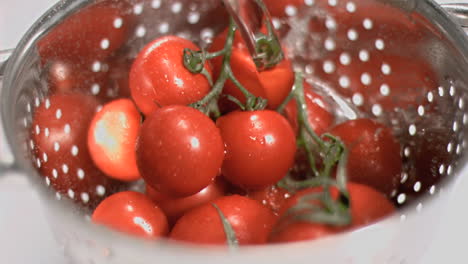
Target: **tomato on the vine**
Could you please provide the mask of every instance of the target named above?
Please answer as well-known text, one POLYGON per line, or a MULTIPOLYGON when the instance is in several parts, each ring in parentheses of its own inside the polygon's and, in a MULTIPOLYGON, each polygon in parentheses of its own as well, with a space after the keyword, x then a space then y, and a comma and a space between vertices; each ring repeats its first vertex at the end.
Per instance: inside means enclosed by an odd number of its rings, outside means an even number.
POLYGON ((262 110, 260 111, 250 111, 244 112, 238 111, 232 112, 218 119, 217 123, 224 141, 226 150, 226 156, 222 166, 222 174, 229 181, 234 184, 247 189, 262 189, 274 184, 286 175, 289 169, 293 166, 296 149, 295 139, 295 135, 288 121, 282 116, 276 112, 269 110, 262 110))
MULTIPOLYGON (((294 75, 291 63, 288 59, 284 59, 278 64, 272 68, 262 71, 258 71, 245 43, 240 33, 236 30, 231 56, 230 65, 233 74, 237 79, 245 88, 256 96, 261 97, 268 100, 268 108, 273 109, 278 107, 288 95, 292 88, 294 80, 294 75)), ((228 80, 224 87, 223 94, 230 95, 245 103, 245 97, 236 85, 232 81, 228 80)), ((227 35, 227 31, 225 31, 213 39, 213 42, 209 49, 212 52, 223 49, 227 35)), ((223 57, 218 57, 211 60, 215 78, 219 75, 222 65, 223 57)))
POLYGON ((172 197, 168 195, 162 193, 155 190, 148 185, 146 185, 146 193, 164 212, 168 218, 170 224, 174 224, 184 213, 196 207, 201 205, 212 201, 225 195, 226 190, 227 186, 226 186, 225 182, 218 177, 215 181, 199 192, 193 195, 185 197, 172 197))
POLYGON ((167 234, 169 229, 166 217, 160 208, 155 204, 146 195, 132 191, 126 191, 124 192, 120 192, 110 196, 100 203, 92 215, 92 221, 110 228, 129 234, 151 239, 156 239, 167 234))
MULTIPOLYGON (((304 82, 304 92, 305 100, 307 107, 307 115, 308 119, 307 121, 316 134, 320 135, 329 129, 333 123, 335 118, 331 112, 330 113, 330 108, 323 98, 323 97, 312 91, 312 87, 308 83, 304 82)), ((299 128, 298 119, 297 103, 293 98, 286 106, 284 110, 284 114, 291 124, 295 132, 298 133, 299 128)))
POLYGON ((141 178, 136 163, 136 153, 135 151, 137 138, 141 125, 141 116, 133 102, 129 99, 118 99, 107 104, 96 114, 91 122, 88 132, 87 142, 89 151, 94 162, 99 168, 109 176, 122 181, 133 181, 141 178))
MULTIPOLYGON (((129 83, 132 97, 135 102, 144 115, 148 115, 159 107, 176 104, 181 105, 187 105, 195 102, 203 98, 209 91, 211 87, 207 78, 202 74, 196 74, 189 71, 184 65, 183 59, 184 49, 189 49, 198 51, 200 48, 190 41, 176 36, 165 36, 156 39, 146 45, 136 58, 131 68, 129 79, 129 83)), ((204 66, 208 72, 212 72, 210 66, 207 62, 204 66)))
POLYGON ((394 191, 398 183, 402 169, 401 146, 393 134, 392 130, 384 125, 370 119, 358 119, 344 122, 331 129, 330 133, 343 141, 347 147, 349 151, 347 163, 347 175, 349 180, 354 182, 368 185, 388 195, 394 191))
POLYGON ((147 184, 158 191, 168 195, 181 197, 195 194, 209 185, 219 173, 224 157, 224 143, 219 130, 211 119, 196 109, 186 106, 175 105, 159 108, 147 116, 141 128, 136 150, 137 154, 137 164, 141 175, 147 184))
POLYGON ((220 215, 213 205, 214 203, 220 210, 233 229, 239 245, 258 244, 266 243, 268 235, 276 220, 276 216, 267 208, 260 203, 249 198, 237 195, 223 197, 194 209, 188 212, 178 220, 170 234, 170 238, 175 240, 200 244, 226 244, 227 239, 220 215))
MULTIPOLYGON (((294 220, 295 214, 287 214, 288 210, 299 204, 308 195, 322 191, 322 188, 308 188, 300 191, 286 200, 280 212, 280 217, 283 217, 274 228, 270 236, 270 241, 275 243, 317 239, 326 236, 353 229, 373 223, 391 214, 395 211, 394 205, 386 198, 384 194, 368 186, 351 182, 347 184, 347 189, 349 193, 351 220, 350 226, 335 226, 304 220, 294 220)), ((338 190, 334 187, 329 190, 333 198, 337 200, 338 194, 338 190)), ((316 200, 311 200, 306 202, 320 207, 320 203, 316 200)), ((305 211, 299 211, 298 213, 308 213, 305 211)))

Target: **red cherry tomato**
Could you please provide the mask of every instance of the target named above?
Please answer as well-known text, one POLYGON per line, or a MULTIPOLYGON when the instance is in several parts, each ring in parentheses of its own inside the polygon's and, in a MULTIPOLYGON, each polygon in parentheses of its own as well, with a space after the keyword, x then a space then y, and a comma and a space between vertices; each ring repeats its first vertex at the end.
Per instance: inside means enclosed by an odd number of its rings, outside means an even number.
MULTIPOLYGON (((334 121, 334 117, 331 113, 329 107, 321 96, 312 91, 311 85, 304 83, 304 94, 306 102, 307 108, 307 112, 308 122, 316 134, 320 135, 326 131, 330 128, 334 121)), ((298 133, 297 108, 297 104, 295 100, 291 100, 287 105, 285 109, 285 115, 288 120, 296 133, 298 133)))
MULTIPOLYGON (((287 222, 280 221, 270 236, 270 241, 275 243, 282 242, 289 242, 305 240, 311 240, 364 226, 375 222, 395 212, 395 208, 391 202, 383 194, 368 186, 354 183, 348 183, 347 187, 349 192, 350 200, 352 221, 350 225, 346 227, 337 227, 324 224, 302 221, 294 221, 294 219, 288 218, 293 222, 287 222)), ((298 204, 301 198, 309 194, 320 191, 320 188, 309 188, 300 191, 285 201, 281 210, 280 215, 284 215, 289 209, 298 204)), ((332 197, 337 198, 338 192, 336 188, 331 188, 332 197)), ((311 203, 316 203, 316 201, 311 201, 311 203)))
POLYGON ((137 192, 129 191, 117 193, 105 199, 95 210, 92 216, 92 221, 124 233, 151 239, 156 239, 167 234, 168 232, 168 225, 166 217, 160 208, 155 204, 145 195, 137 192))
POLYGON ((278 215, 279 211, 286 199, 290 197, 290 193, 285 189, 273 185, 262 190, 256 191, 252 191, 248 193, 248 197, 260 202, 264 205, 272 210, 272 212, 278 215))
POLYGON ((136 153, 135 151, 137 138, 141 124, 141 116, 133 102, 128 99, 118 99, 107 104, 96 114, 91 122, 88 132, 88 140, 87 142, 91 157, 96 165, 109 176, 122 181, 133 181, 139 179, 140 176, 136 162, 136 153))
POLYGON ((243 112, 237 111, 221 117, 217 120, 217 124, 220 129, 226 148, 226 156, 222 168, 222 173, 227 180, 234 184, 247 189, 262 189, 274 184, 286 175, 287 171, 293 166, 295 151, 296 153, 295 135, 287 120, 282 116, 276 112, 268 110, 256 111, 243 112))
POLYGON ((35 111, 32 126, 32 142, 34 146, 34 153, 37 158, 36 163, 47 184, 52 186, 57 192, 58 197, 66 196, 82 204, 93 207, 108 194, 113 193, 122 185, 105 176, 94 164, 90 156, 87 145, 87 136, 89 125, 96 112, 99 103, 94 97, 81 94, 58 94, 46 98, 35 111))
MULTIPOLYGON (((268 100, 268 108, 275 109, 280 105, 288 95, 292 88, 294 80, 294 76, 291 63, 286 59, 282 60, 279 64, 272 68, 264 71, 258 72, 249 52, 238 30, 235 35, 230 64, 233 74, 240 82, 244 87, 256 96, 259 96, 268 100)), ((223 93, 231 95, 245 103, 245 97, 233 82, 228 80, 225 85, 223 93)), ((224 46, 227 34, 225 30, 223 33, 215 37, 209 51, 220 51, 224 46)), ((214 74, 215 78, 219 75, 222 64, 222 57, 218 57, 210 61, 213 63, 214 74)))
POLYGON ((225 195, 227 185, 221 180, 218 177, 215 181, 199 192, 191 196, 179 198, 175 198, 161 193, 146 185, 146 193, 154 202, 158 204, 160 208, 164 211, 170 223, 174 224, 184 213, 196 207, 201 205, 212 201, 225 195))
POLYGON ((219 173, 224 157, 224 145, 219 130, 212 120, 198 110, 185 106, 175 105, 161 108, 148 115, 141 128, 137 146, 137 164, 141 174, 146 183, 158 191, 171 196, 189 196, 197 193, 209 185, 219 173))
MULTIPOLYGON (((131 68, 129 80, 132 98, 143 113, 147 115, 159 107, 176 104, 185 105, 196 102, 204 97, 210 91, 210 84, 204 75, 200 74, 194 74, 185 68, 183 61, 183 52, 185 48, 196 50, 200 50, 200 48, 190 41, 176 36, 167 36, 156 39, 147 45, 140 51, 131 68)), ((209 72, 212 72, 208 62, 205 66, 209 72)))
POLYGON ((124 44, 132 28, 133 20, 128 3, 111 1, 103 1, 103 2, 86 7, 66 19, 55 27, 42 38, 38 41, 38 50, 43 64, 56 60, 63 61, 63 60, 72 62, 73 64, 86 62, 91 63, 105 59, 124 44))
POLYGON ((170 234, 170 238, 175 240, 200 244, 226 244, 226 236, 220 216, 213 204, 217 205, 234 230, 237 239, 240 245, 257 244, 261 244, 266 243, 267 237, 276 220, 276 216, 267 208, 257 201, 238 195, 233 195, 220 198, 211 203, 207 203, 188 212, 178 220, 170 234))
POLYGON ((396 188, 399 180, 402 169, 402 159, 400 153, 400 145, 392 133, 391 129, 375 121, 368 119, 359 119, 345 122, 336 126, 329 132, 342 140, 348 148, 349 151, 347 163, 347 174, 349 179, 354 182, 368 185, 388 195, 396 188))

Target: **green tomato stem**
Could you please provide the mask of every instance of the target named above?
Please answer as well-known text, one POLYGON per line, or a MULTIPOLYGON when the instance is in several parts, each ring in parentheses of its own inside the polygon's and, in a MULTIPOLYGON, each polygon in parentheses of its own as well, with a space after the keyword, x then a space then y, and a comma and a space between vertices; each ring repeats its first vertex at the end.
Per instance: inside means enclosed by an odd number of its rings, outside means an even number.
POLYGON ((216 204, 212 203, 212 206, 216 209, 219 216, 222 222, 224 231, 226 236, 227 243, 230 248, 237 248, 239 244, 234 230, 233 230, 232 226, 223 213, 220 209, 216 204))

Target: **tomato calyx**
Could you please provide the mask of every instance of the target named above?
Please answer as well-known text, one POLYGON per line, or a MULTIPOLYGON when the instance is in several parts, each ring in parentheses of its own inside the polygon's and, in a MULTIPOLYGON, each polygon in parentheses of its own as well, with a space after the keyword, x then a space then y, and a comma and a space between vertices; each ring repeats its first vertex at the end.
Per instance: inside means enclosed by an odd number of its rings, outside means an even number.
POLYGON ((222 93, 225 84, 227 80, 231 80, 236 85, 246 98, 246 103, 244 104, 237 99, 231 96, 227 96, 227 98, 235 103, 243 110, 253 111, 266 109, 267 104, 267 100, 263 98, 255 96, 242 85, 234 75, 231 68, 230 63, 232 52, 232 48, 234 40, 234 34, 237 29, 237 25, 231 17, 224 48, 222 50, 212 53, 208 53, 204 51, 200 51, 184 50, 184 64, 188 70, 194 73, 202 73, 203 75, 204 70, 202 67, 205 61, 219 56, 223 56, 222 67, 218 78, 214 83, 210 92, 203 98, 199 101, 192 104, 190 106, 199 110, 208 115, 214 113, 215 117, 219 117, 219 110, 217 107, 217 102, 222 93))
POLYGON ((234 230, 232 226, 219 207, 214 203, 212 203, 212 205, 216 210, 221 220, 226 237, 226 239, 227 243, 230 248, 237 248, 239 244, 234 230))
POLYGON ((304 180, 295 180, 289 174, 279 182, 278 186, 293 192, 299 190, 312 187, 320 188, 320 191, 307 196, 303 199, 299 200, 295 206, 288 210, 284 217, 298 221, 307 221, 317 223, 321 223, 338 226, 349 225, 351 221, 349 198, 347 187, 346 163, 348 156, 348 151, 344 143, 338 138, 330 134, 325 134, 320 137, 314 131, 308 121, 307 112, 307 106, 304 93, 303 76, 301 72, 296 72, 294 86, 290 94, 278 109, 279 113, 283 111, 285 106, 291 99, 295 99, 297 103, 297 117, 300 130, 297 142, 299 147, 305 150, 310 169, 304 180), (338 188, 339 194, 339 199, 333 199, 330 192, 330 187, 338 188), (336 179, 331 177, 334 168, 337 168, 336 179))
MULTIPOLYGON (((267 16, 265 23, 267 30, 267 34, 260 33, 256 35, 256 47, 255 47, 257 54, 253 59, 257 69, 262 70, 274 67, 284 59, 284 55, 282 51, 281 45, 272 27, 271 19, 267 16)), ((259 1, 261 8, 263 8, 265 13, 266 8, 263 3, 263 2, 259 1)))

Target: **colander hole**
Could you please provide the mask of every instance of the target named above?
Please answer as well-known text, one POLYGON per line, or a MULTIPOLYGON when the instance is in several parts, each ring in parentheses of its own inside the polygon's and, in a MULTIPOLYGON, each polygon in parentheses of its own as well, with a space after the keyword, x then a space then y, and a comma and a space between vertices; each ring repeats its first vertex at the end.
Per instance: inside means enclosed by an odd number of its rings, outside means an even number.
POLYGON ((31 105, 29 102, 26 106, 26 109, 28 113, 31 113, 32 110, 31 105))
POLYGON ((39 135, 40 133, 40 129, 39 125, 36 125, 35 127, 35 131, 36 135, 39 135))
POLYGON ((370 74, 368 73, 363 73, 361 76, 361 83, 364 85, 370 85, 372 82, 372 78, 370 74))
POLYGON ((361 50, 359 53, 359 57, 361 61, 366 62, 369 60, 370 56, 368 51, 366 50, 361 50))
POLYGON ((422 211, 423 207, 422 203, 419 203, 416 207, 416 211, 419 213, 422 211))
POLYGON ((349 29, 347 33, 347 35, 348 39, 352 41, 356 41, 357 40, 359 36, 358 32, 354 29, 349 29))
POLYGON ((113 22, 113 24, 114 28, 118 29, 122 27, 123 23, 123 19, 119 17, 117 18, 115 18, 113 22))
POLYGON ((45 137, 48 138, 50 134, 49 128, 45 128, 44 131, 45 137))
POLYGON ((181 12, 183 7, 182 3, 178 2, 174 2, 176 3, 173 3, 171 7, 171 11, 175 14, 177 14, 181 12))
POLYGON ((48 161, 48 155, 45 153, 43 153, 43 161, 46 162, 48 161))
POLYGON ((154 9, 159 9, 161 6, 161 0, 153 0, 151 3, 151 7, 154 9))
POLYGON ((406 194, 402 193, 398 195, 397 200, 398 204, 402 205, 403 204, 406 202, 406 194))
POLYGON ((458 102, 458 108, 461 110, 465 109, 464 108, 464 99, 462 98, 460 98, 458 102))
POLYGON ((456 91, 455 87, 452 85, 451 85, 449 89, 449 92, 450 96, 454 97, 453 96, 455 95, 456 91))
POLYGON ((40 106, 40 99, 37 97, 35 97, 35 106, 38 107, 40 106))
POLYGON ((79 152, 79 148, 75 145, 73 145, 71 149, 71 152, 72 156, 77 156, 79 152))
POLYGON ((452 128, 454 132, 457 132, 459 127, 458 124, 458 122, 456 121, 454 121, 453 126, 452 128))
POLYGON ((346 10, 350 13, 354 13, 356 10, 356 4, 353 2, 348 2, 346 5, 346 10))
POLYGON ((418 115, 422 117, 423 116, 425 115, 425 110, 424 106, 420 105, 419 107, 418 105, 418 108, 417 112, 418 110, 418 115))
POLYGON ((331 38, 327 38, 325 41, 324 45, 326 50, 331 51, 335 50, 336 46, 336 45, 335 41, 331 38))
POLYGON ((378 104, 376 104, 372 106, 372 113, 377 117, 378 117, 382 114, 382 110, 383 111, 381 106, 378 104))
POLYGON ((62 167, 62 171, 64 174, 68 174, 69 170, 69 168, 67 164, 63 164, 62 167))
POLYGON ((34 149, 35 145, 34 141, 32 139, 28 142, 30 143, 30 148, 33 149, 34 149))
POLYGON ((335 20, 331 17, 327 17, 325 22, 325 26, 326 26, 328 30, 333 31, 337 29, 337 25, 335 20))
POLYGON ((191 24, 197 24, 199 22, 200 18, 200 13, 198 12, 190 12, 187 17, 187 21, 191 24))
POLYGON ((453 169, 452 165, 449 165, 447 169, 447 175, 451 175, 453 171, 453 169))
POLYGON ((45 101, 45 109, 49 109, 51 105, 50 100, 47 98, 45 101))
POLYGON ((99 184, 96 188, 96 191, 99 196, 104 196, 106 192, 106 190, 104 186, 100 185, 99 184))
POLYGON ((45 177, 45 181, 47 186, 50 186, 50 182, 51 184, 49 177, 45 177))
POLYGON ((415 136, 416 135, 417 129, 415 124, 411 124, 409 127, 409 130, 408 128, 409 133, 411 136, 415 136))
POLYGON ((56 198, 57 200, 61 200, 61 194, 58 192, 56 192, 56 198))
POLYGON ((68 124, 65 124, 64 128, 64 132, 67 134, 70 134, 71 130, 71 128, 70 124, 66 123, 68 124))
POLYGON ((419 192, 420 191, 422 186, 421 182, 417 181, 414 185, 413 188, 415 192, 419 192))
POLYGON ((143 4, 139 3, 140 4, 135 4, 133 7, 133 13, 136 15, 140 15, 143 11, 143 4))
POLYGON ((363 21, 363 27, 367 30, 371 30, 373 27, 373 21, 371 19, 367 18, 366 17, 363 21))
POLYGON ((401 175, 400 183, 403 184, 408 180, 408 176, 409 177, 407 172, 403 172, 401 175))
POLYGON ((450 153, 453 151, 453 144, 451 141, 447 146, 447 152, 450 153))
POLYGON ((88 193, 84 192, 85 193, 81 193, 80 198, 81 196, 81 199, 85 204, 88 203, 90 198, 88 193))
POLYGON ((291 5, 287 5, 284 10, 286 15, 292 17, 294 17, 297 13, 297 8, 295 6, 291 5))
POLYGON ((375 46, 377 50, 384 50, 385 46, 385 42, 381 39, 377 39, 375 42, 375 46))
POLYGON ((314 72, 314 67, 311 65, 309 64, 305 66, 305 72, 308 74, 313 74, 314 72))
POLYGON ((462 121, 464 125, 466 125, 468 121, 468 115, 466 112, 463 116, 463 121, 462 121))
POLYGON ((42 163, 41 162, 39 158, 36 158, 36 164, 37 168, 41 168, 42 163))
POLYGON ((305 5, 310 6, 311 6, 316 2, 313 0, 304 0, 305 5))
POLYGON ((411 151, 409 147, 405 147, 403 152, 404 156, 404 157, 408 158, 411 154, 411 151))
POLYGON ((146 27, 143 25, 139 25, 136 29, 135 33, 137 37, 141 37, 140 38, 145 36, 146 34, 146 27))
POLYGON ((428 102, 432 103, 434 99, 434 96, 432 92, 428 92, 427 97, 428 102))
POLYGON ((105 50, 109 48, 110 44, 110 43, 109 39, 105 38, 101 40, 100 45, 101 49, 105 50))
POLYGON ((328 61, 325 61, 323 65, 323 69, 326 73, 330 74, 334 72, 336 68, 334 63, 332 61, 326 60, 328 61))
POLYGON ((62 115, 62 110, 61 109, 57 109, 55 115, 55 116, 57 120, 61 119, 62 115))
POLYGON ((163 34, 167 33, 169 30, 169 24, 166 22, 164 22, 160 24, 158 28, 159 32, 163 34))
POLYGON ((349 77, 345 76, 341 76, 339 79, 339 85, 343 88, 349 88, 351 83, 350 84, 350 80, 349 77))
POLYGON ((279 29, 281 28, 281 21, 277 18, 272 18, 272 24, 274 28, 278 30, 279 29))
POLYGON ((351 56, 347 53, 342 53, 340 56, 340 63, 345 66, 350 64, 351 62, 351 56))
POLYGON ((85 173, 83 169, 79 168, 77 170, 77 175, 78 179, 83 180, 85 176, 85 173))
POLYGON ((201 30, 200 35, 201 39, 207 43, 210 43, 212 40, 214 36, 214 31, 210 28, 203 28, 205 29, 201 30))
POLYGON ((28 126, 28 120, 25 116, 23 119, 23 124, 26 129, 28 126))
POLYGON ((405 222, 407 218, 405 214, 402 214, 400 217, 400 221, 403 222, 405 222))
POLYGON ((429 190, 430 195, 434 195, 436 190, 436 186, 434 185, 432 185, 429 190))
POLYGON ((443 87, 438 87, 438 92, 440 97, 443 97, 445 95, 445 91, 443 87))
POLYGON ((385 63, 383 63, 381 69, 382 73, 385 75, 390 75, 391 73, 391 68, 389 64, 385 63))
POLYGON ((93 84, 92 84, 91 88, 91 92, 94 96, 95 95, 99 94, 100 90, 100 85, 95 83, 93 84))
POLYGON ((68 193, 69 198, 74 199, 75 194, 73 190, 69 189, 68 190, 67 195, 68 193))
POLYGON ((339 0, 328 0, 328 4, 331 6, 336 6, 338 1, 339 0))
POLYGON ((352 98, 352 102, 357 106, 362 106, 364 102, 364 100, 363 96, 359 93, 355 93, 352 98))
POLYGON ((459 155, 461 152, 461 148, 462 148, 460 144, 457 144, 456 150, 456 154, 459 155))
POLYGON ((54 142, 54 151, 57 152, 60 150, 60 144, 58 142, 54 142))
POLYGON ((52 170, 52 174, 55 180, 56 179, 58 178, 58 171, 55 169, 52 170))

